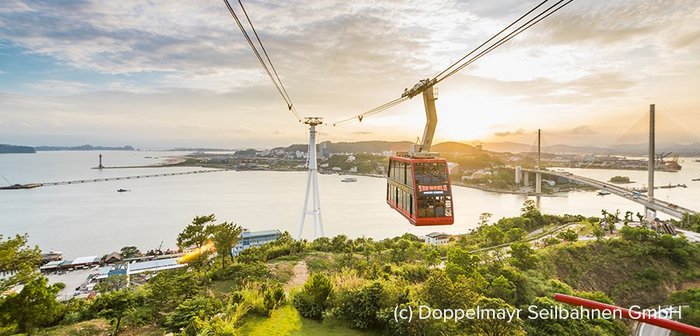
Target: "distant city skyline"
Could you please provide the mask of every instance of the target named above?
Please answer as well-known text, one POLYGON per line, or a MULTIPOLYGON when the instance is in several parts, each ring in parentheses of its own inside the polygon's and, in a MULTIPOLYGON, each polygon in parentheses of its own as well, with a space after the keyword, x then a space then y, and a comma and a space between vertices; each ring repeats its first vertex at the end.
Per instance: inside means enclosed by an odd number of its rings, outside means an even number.
MULTIPOLYGON (((204 147, 231 148, 269 148, 307 141, 306 129, 294 119, 257 62, 221 1, 144 3, 137 1, 99 2, 94 0, 54 1, 7 0, 0 3, 0 143, 24 145, 131 145, 142 148, 204 147)), ((578 0, 439 85, 437 105, 439 120, 435 141, 531 143, 538 128, 544 129, 549 145, 611 146, 627 133, 628 140, 644 140, 643 127, 635 124, 655 103, 660 114, 676 123, 659 127, 671 137, 673 127, 682 127, 682 140, 698 136, 700 101, 700 4, 694 1, 610 1, 578 0), (629 135, 629 128, 639 129, 638 135, 629 135)), ((322 116, 329 123, 357 114, 400 96, 403 89, 439 72, 539 2, 535 1, 474 1, 440 0, 428 4, 414 1, 368 2, 321 1, 244 1, 250 15, 300 115, 322 116)), ((424 114, 420 97, 357 123, 320 127, 319 141, 412 141, 422 134, 424 114)))

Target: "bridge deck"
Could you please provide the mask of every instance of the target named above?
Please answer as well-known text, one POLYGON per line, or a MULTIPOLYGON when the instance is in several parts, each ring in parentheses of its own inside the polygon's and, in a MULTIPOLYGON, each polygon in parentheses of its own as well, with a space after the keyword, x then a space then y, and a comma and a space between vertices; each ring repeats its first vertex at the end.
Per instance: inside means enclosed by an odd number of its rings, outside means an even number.
POLYGON ((569 173, 551 171, 547 170, 527 169, 522 169, 523 172, 534 173, 538 173, 566 178, 575 181, 596 187, 600 189, 604 189, 609 192, 645 206, 656 211, 664 213, 677 218, 681 218, 685 213, 694 214, 699 212, 667 202, 661 200, 655 199, 652 201, 647 200, 646 196, 641 196, 632 191, 613 184, 569 173))

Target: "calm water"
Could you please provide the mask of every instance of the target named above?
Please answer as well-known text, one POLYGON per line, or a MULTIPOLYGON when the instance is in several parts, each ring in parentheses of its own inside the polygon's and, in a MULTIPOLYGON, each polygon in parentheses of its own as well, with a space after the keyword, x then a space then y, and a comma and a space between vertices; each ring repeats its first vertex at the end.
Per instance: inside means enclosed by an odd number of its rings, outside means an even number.
MULTIPOLYGON (((31 244, 37 244, 43 250, 61 250, 67 258, 85 255, 101 255, 128 245, 135 245, 144 250, 157 248, 162 241, 164 247, 174 247, 176 236, 195 215, 215 213, 219 220, 233 221, 251 230, 278 229, 296 234, 299 226, 306 180, 305 172, 219 172, 206 174, 47 187, 25 190, 0 191, 0 234, 29 233, 31 244), (115 192, 120 188, 131 189, 125 193, 115 192)), ((450 233, 465 233, 476 225, 480 213, 491 212, 495 218, 517 215, 526 196, 499 194, 454 186, 456 221, 454 225, 443 227, 414 227, 388 207, 384 200, 385 180, 378 178, 358 177, 358 183, 342 183, 338 175, 321 175, 319 179, 324 227, 327 236, 345 234, 351 237, 367 236, 377 239, 396 236, 408 232, 420 235, 438 230, 450 233)), ((193 168, 152 168, 101 170, 90 169, 97 164, 97 152, 42 152, 35 154, 0 154, 0 173, 12 183, 44 182, 114 176, 121 176, 195 170, 193 168)), ((540 203, 543 212, 556 214, 573 213, 599 216, 601 208, 642 211, 641 205, 614 196, 598 197, 594 192, 577 192, 555 197, 542 197, 540 203)), ((685 161, 682 181, 672 173, 659 173, 656 178, 662 183, 686 183, 691 188, 657 191, 657 197, 694 208, 700 208, 697 198, 700 191, 700 182, 691 182, 691 174, 700 179, 700 163, 685 161)), ((178 152, 104 152, 104 165, 111 166, 157 163, 178 152), (150 160, 144 156, 159 157, 150 160)), ((589 170, 575 170, 577 174, 606 179, 619 174, 627 175, 637 181, 645 181, 644 172, 589 170)), ((308 221, 305 228, 305 237, 312 235, 311 225, 308 221)))

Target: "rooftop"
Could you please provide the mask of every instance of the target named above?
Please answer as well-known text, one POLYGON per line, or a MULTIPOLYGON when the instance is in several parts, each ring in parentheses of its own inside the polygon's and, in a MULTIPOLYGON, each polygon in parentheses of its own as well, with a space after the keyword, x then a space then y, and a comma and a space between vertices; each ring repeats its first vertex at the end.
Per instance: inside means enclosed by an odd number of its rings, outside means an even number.
POLYGON ((256 231, 252 232, 246 231, 242 232, 241 237, 244 238, 258 237, 265 236, 277 235, 281 235, 280 231, 276 229, 272 230, 268 230, 256 231))

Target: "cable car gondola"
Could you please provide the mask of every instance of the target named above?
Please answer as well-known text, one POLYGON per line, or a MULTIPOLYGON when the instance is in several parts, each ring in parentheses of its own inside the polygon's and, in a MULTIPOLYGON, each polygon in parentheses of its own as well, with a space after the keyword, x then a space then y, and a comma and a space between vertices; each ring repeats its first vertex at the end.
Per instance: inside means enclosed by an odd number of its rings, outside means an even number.
POLYGON ((411 98, 419 93, 423 94, 427 119, 423 138, 421 143, 413 145, 407 153, 398 153, 390 158, 387 176, 386 202, 398 212, 408 219, 410 223, 417 226, 450 225, 454 223, 452 194, 448 168, 446 160, 438 157, 438 153, 431 153, 430 149, 437 122, 435 103, 436 98, 434 86, 435 80, 422 80, 411 89, 404 91, 402 98, 406 97, 411 98))
POLYGON ((387 188, 387 203, 410 221, 411 224, 418 226, 441 225, 450 225, 454 223, 451 188, 446 160, 441 158, 413 158, 406 156, 394 156, 390 158, 387 188))

